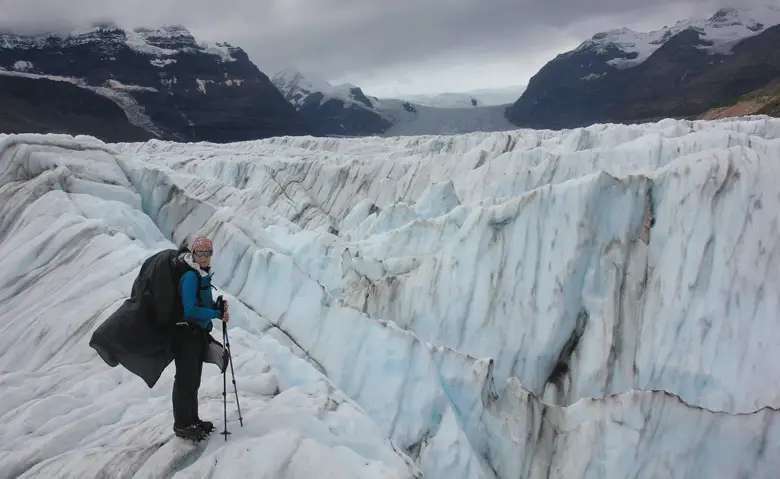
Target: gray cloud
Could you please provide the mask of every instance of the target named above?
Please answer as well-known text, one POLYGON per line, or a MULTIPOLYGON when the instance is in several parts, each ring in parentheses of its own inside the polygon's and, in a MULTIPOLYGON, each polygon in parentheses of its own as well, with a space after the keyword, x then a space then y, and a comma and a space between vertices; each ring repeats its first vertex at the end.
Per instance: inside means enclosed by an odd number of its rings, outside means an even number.
MULTIPOLYGON (((729 5, 729 0, 659 0, 655 3, 644 0, 550 0, 543 2, 536 0, 227 0, 221 2, 193 2, 181 0, 0 0, 0 11, 4 12, 0 27, 33 30, 67 30, 82 27, 98 19, 110 19, 124 27, 183 24, 199 39, 225 41, 243 47, 263 71, 270 74, 285 66, 294 66, 327 78, 341 77, 347 73, 366 78, 379 71, 393 71, 393 65, 405 65, 405 71, 397 71, 400 76, 409 75, 409 68, 425 68, 427 63, 447 57, 452 64, 461 54, 463 64, 478 64, 481 58, 508 58, 520 63, 533 56, 528 75, 539 66, 540 58, 549 58, 589 37, 595 32, 628 24, 656 28, 688 15, 707 16, 719 7, 729 5)), ((753 0, 731 0, 731 5, 746 5, 753 0)))

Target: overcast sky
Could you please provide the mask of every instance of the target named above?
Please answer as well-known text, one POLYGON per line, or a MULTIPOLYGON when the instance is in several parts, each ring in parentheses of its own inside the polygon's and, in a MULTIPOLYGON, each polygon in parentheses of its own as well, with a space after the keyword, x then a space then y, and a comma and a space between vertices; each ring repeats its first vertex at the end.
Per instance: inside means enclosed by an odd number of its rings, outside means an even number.
MULTIPOLYGON (((656 0, 386 0, 0 0, 0 27, 31 30, 79 28, 97 19, 109 19, 126 28, 172 24, 183 24, 200 40, 225 41, 243 48, 260 69, 270 76, 282 68, 292 67, 330 81, 351 81, 372 95, 434 93, 525 84, 538 69, 557 54, 573 48, 597 31, 623 26, 641 30, 655 29, 689 16, 707 16, 721 6, 729 6, 729 0, 656 0)), ((733 6, 772 2, 768 0, 730 0, 733 6)))

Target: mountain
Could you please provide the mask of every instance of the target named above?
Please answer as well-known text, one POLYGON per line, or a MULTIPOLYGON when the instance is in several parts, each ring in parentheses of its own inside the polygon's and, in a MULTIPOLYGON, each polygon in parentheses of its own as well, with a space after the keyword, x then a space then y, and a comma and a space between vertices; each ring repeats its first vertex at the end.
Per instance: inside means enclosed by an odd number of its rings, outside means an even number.
POLYGON ((325 81, 312 79, 311 75, 306 76, 294 69, 285 69, 274 75, 272 82, 288 102, 322 133, 333 135, 370 135, 385 132, 393 123, 373 109, 375 105, 362 91, 359 87, 350 84, 332 85, 325 81))
MULTIPOLYGON (((780 217, 780 119, 744 118, 713 122, 671 120, 639 125, 605 125, 559 132, 525 130, 446 137, 342 138, 287 138, 218 145, 164 142, 106 145, 93 139, 43 135, 0 135, 0 442, 0 478, 474 479, 777 479, 780 468, 780 383, 774 353, 780 354, 778 228, 780 217), (153 389, 122 366, 109 367, 88 344, 92 333, 127 300, 143 260, 162 249, 173 248, 201 233, 214 239, 214 294, 229 300, 228 341, 233 360, 224 377, 214 364, 204 364, 198 400, 200 416, 218 427, 208 440, 196 445, 173 436, 170 394, 176 369, 170 364, 153 389)), ((212 336, 222 341, 221 325, 215 320, 212 336)))
POLYGON ((557 56, 532 77, 525 92, 507 111, 507 116, 515 125, 533 128, 571 128, 601 122, 645 122, 667 117, 695 117, 734 98, 763 86, 780 74, 780 58, 777 54, 780 37, 780 7, 767 6, 754 8, 723 8, 708 18, 679 21, 673 26, 646 33, 637 32, 625 28, 598 33, 575 49, 557 56))
POLYGON ((225 43, 200 43, 182 26, 168 26, 156 29, 140 28, 130 31, 108 24, 99 24, 89 29, 64 35, 20 35, 12 33, 0 34, 0 111, 4 118, 0 124, 5 132, 58 132, 91 134, 114 141, 119 139, 156 138, 183 141, 229 142, 283 135, 310 134, 312 129, 302 116, 286 101, 267 76, 254 65, 242 49, 225 43))
POLYGON ((366 95, 360 87, 349 83, 333 85, 326 81, 313 78, 290 67, 273 75, 273 83, 290 103, 319 131, 329 135, 358 136, 376 135, 383 136, 410 135, 458 134, 479 131, 503 131, 517 128, 505 118, 504 112, 507 105, 473 106, 468 103, 464 107, 450 101, 447 107, 425 105, 404 99, 382 98, 366 95))

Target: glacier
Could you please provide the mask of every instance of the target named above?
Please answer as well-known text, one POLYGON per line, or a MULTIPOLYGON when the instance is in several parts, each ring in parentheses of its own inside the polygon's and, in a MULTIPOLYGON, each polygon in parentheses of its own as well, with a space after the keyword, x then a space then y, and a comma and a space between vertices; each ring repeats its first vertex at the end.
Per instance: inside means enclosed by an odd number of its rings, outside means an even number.
POLYGON ((231 144, 150 142, 107 144, 90 137, 58 135, 0 135, 0 314, 4 327, 0 342, 0 477, 175 477, 590 478, 775 477, 780 465, 780 381, 772 357, 780 350, 778 256, 780 119, 756 116, 710 121, 665 120, 643 125, 599 125, 564 131, 523 130, 443 136, 344 138, 283 137, 231 144), (230 339, 244 427, 240 427, 230 382, 227 402, 229 439, 223 440, 222 378, 217 367, 205 364, 200 394, 201 414, 218 428, 207 442, 195 444, 173 437, 170 397, 174 368, 171 364, 153 389, 121 367, 109 368, 87 344, 93 330, 122 304, 143 260, 160 249, 175 247, 198 234, 210 235, 215 245, 214 283, 231 304, 230 339))

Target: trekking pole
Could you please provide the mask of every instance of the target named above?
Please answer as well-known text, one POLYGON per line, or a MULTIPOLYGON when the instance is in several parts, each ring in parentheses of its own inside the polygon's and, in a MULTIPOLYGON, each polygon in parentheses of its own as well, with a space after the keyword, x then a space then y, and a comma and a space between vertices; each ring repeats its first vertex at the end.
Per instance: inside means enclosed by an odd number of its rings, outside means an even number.
MULTIPOLYGON (((221 434, 225 436, 225 442, 227 439, 227 435, 231 433, 227 429, 226 397, 226 374, 227 368, 225 363, 229 360, 229 353, 226 347, 225 347, 222 358, 223 362, 222 374, 223 376, 223 402, 224 424, 224 429, 221 434)), ((223 320, 222 328, 223 326, 223 344, 226 344, 227 334, 226 328, 226 324, 223 320)))
POLYGON ((239 399, 235 377, 232 359, 232 352, 230 349, 228 335, 227 337, 226 323, 223 322, 223 331, 225 335, 225 343, 228 353, 228 357, 231 371, 232 379, 237 406, 240 424, 243 428, 243 419, 241 413, 239 399))
MULTIPOLYGON (((222 364, 223 386, 223 404, 224 426, 224 430, 220 433, 225 436, 225 441, 227 441, 227 437, 230 433, 227 429, 226 394, 226 379, 227 363, 229 360, 229 353, 226 345, 227 343, 227 333, 226 324, 223 318, 222 322, 223 342, 222 364)), ((216 301, 217 308, 220 310, 220 319, 222 319, 224 315, 224 310, 225 306, 223 297, 220 295, 216 301)))

